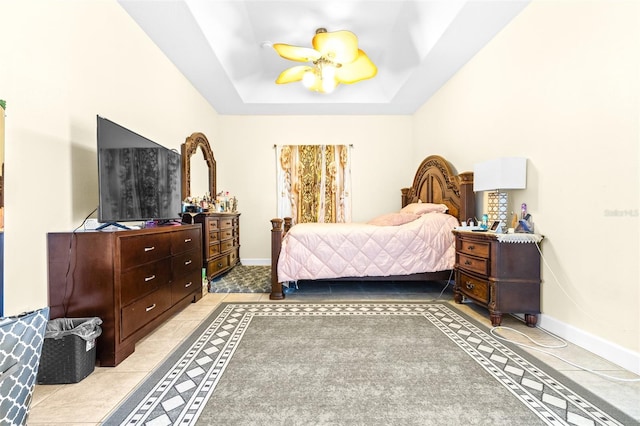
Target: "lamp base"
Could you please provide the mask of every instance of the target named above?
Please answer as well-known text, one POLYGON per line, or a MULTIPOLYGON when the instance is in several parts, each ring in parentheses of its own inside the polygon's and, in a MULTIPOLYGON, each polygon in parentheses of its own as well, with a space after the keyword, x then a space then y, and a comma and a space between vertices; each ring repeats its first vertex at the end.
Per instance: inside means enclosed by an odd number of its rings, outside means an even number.
POLYGON ((500 221, 500 227, 503 231, 507 229, 508 210, 508 196, 506 192, 498 191, 493 192, 489 192, 488 195, 488 212, 487 212, 490 222, 496 221, 500 221))

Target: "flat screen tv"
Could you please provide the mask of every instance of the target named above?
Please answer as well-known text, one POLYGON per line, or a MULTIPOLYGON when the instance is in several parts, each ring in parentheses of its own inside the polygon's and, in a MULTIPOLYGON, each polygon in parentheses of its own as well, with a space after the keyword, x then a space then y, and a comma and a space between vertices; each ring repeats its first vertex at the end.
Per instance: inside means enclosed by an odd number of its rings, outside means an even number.
POLYGON ((179 153, 152 141, 103 117, 97 116, 97 148, 99 193, 98 222, 124 227, 120 222, 144 221, 156 220, 160 222, 168 222, 180 218, 181 206, 181 161, 179 153))

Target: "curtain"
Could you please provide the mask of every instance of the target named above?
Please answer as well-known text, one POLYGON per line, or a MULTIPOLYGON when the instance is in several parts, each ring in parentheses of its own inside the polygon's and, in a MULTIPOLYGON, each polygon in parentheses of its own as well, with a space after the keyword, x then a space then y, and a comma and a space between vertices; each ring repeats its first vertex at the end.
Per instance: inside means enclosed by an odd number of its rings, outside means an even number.
POLYGON ((311 222, 330 223, 351 222, 351 185, 350 154, 349 147, 345 145, 283 145, 276 146, 278 213, 278 217, 291 217, 294 223, 307 223, 311 222))

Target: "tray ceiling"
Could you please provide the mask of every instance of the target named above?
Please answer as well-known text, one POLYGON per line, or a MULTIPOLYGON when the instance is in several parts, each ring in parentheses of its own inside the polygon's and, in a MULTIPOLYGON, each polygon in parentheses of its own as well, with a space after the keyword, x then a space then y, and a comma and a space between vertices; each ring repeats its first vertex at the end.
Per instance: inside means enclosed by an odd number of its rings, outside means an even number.
POLYGON ((211 105, 222 115, 324 114, 391 115, 412 114, 524 8, 530 0, 459 0, 375 1, 353 0, 328 1, 164 0, 155 1, 119 0, 120 4, 211 105), (334 31, 346 29, 358 35, 359 46, 379 68, 375 78, 350 85, 340 85, 331 95, 311 92, 298 83, 275 85, 275 80, 284 69, 297 64, 280 57, 269 45, 276 42, 310 47, 315 30, 321 27, 334 31))

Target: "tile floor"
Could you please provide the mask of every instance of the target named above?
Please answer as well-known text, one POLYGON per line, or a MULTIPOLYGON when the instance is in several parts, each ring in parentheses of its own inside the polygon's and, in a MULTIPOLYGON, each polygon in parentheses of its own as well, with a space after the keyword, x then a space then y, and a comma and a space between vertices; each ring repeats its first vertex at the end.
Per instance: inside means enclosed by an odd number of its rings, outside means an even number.
MULTIPOLYGON (((155 331, 137 344, 133 354, 116 367, 97 367, 93 373, 77 384, 61 385, 36 385, 28 424, 32 426, 57 425, 81 426, 98 425, 186 336, 222 302, 265 302, 282 303, 277 301, 270 301, 267 293, 239 294, 219 294, 209 293, 197 303, 191 305, 170 319, 155 331)), ((358 300, 383 302, 420 301, 437 299, 452 303, 452 293, 445 283, 432 283, 427 286, 410 283, 386 284, 365 283, 301 284, 299 289, 288 294, 284 302, 353 302, 358 300)), ((604 378, 565 363, 551 356, 534 351, 529 351, 536 356, 636 419, 640 422, 640 382, 620 382, 604 378)), ((596 371, 613 376, 630 379, 639 377, 579 347, 569 344, 568 348, 548 350, 568 360, 596 371)), ((553 339, 540 330, 527 327, 515 317, 505 316, 503 325, 522 331, 543 344, 554 344, 553 339)), ((465 304, 457 306, 479 321, 488 322, 486 310, 473 304, 465 304)), ((520 337, 516 337, 520 341, 525 341, 520 337)))

